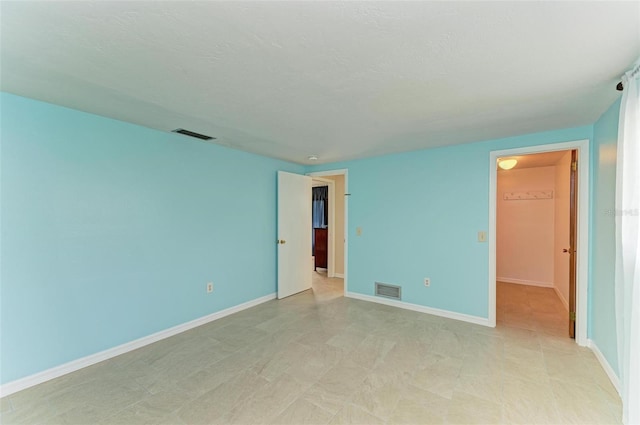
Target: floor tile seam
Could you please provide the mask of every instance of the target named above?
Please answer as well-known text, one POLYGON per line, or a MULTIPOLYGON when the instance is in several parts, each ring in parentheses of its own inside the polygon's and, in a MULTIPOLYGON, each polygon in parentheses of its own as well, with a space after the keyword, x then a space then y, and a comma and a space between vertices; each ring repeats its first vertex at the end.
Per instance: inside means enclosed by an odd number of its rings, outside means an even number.
MULTIPOLYGON (((510 378, 516 378, 527 382, 533 384, 539 384, 544 383, 539 380, 534 380, 522 375, 509 373, 508 371, 504 371, 504 377, 505 379, 510 378)), ((545 370, 544 373, 544 381, 548 383, 549 382, 551 378, 545 370)))
MULTIPOLYGON (((139 381, 138 379, 150 377, 146 374, 142 377, 134 378, 136 383, 144 388, 148 392, 152 395, 154 394, 147 385, 139 381)), ((184 376, 188 377, 200 371, 202 371, 213 365, 222 359, 215 362, 210 363, 205 366, 192 371, 184 376)), ((176 379, 169 379, 163 378, 162 381, 164 382, 168 381, 175 385, 180 381, 176 379)), ((155 369, 156 372, 161 373, 167 368, 161 369, 155 369)))
POLYGON ((398 396, 393 404, 393 406, 389 411, 389 416, 385 418, 380 418, 383 419, 387 424, 393 416, 395 412, 402 397, 403 390, 405 386, 406 385, 402 385, 402 389, 399 392, 398 396))
MULTIPOLYGON (((48 417, 55 418, 70 412, 75 409, 84 407, 88 406, 93 407, 99 407, 92 403, 84 403, 80 405, 73 405, 70 407, 61 411, 56 411, 48 417)), ((110 412, 108 416, 101 419, 105 420, 108 419, 125 410, 131 406, 136 404, 142 400, 137 401, 125 406, 114 412, 110 412)))
MULTIPOLYGON (((317 403, 316 403, 314 399, 307 398, 305 395, 306 391, 305 392, 301 394, 298 398, 311 404, 315 407, 319 409, 320 409, 333 417, 337 412, 335 413, 331 411, 317 403)), ((338 409, 338 413, 340 410, 342 409, 338 409)))
MULTIPOLYGON (((410 382, 409 380, 409 384, 418 388, 422 390, 446 399, 450 401, 453 399, 448 397, 447 396, 440 393, 438 393, 432 390, 432 388, 427 385, 424 386, 411 380, 410 382)), ((452 391, 452 395, 454 391, 454 389, 453 388, 452 391)))
POLYGON ((344 408, 344 403, 336 412, 331 415, 331 419, 327 422, 330 424, 333 423, 333 422, 338 415, 339 414, 341 413, 344 408))
POLYGON ((278 417, 293 405, 296 401, 301 400, 306 401, 314 405, 315 407, 320 409, 328 413, 327 411, 319 406, 318 406, 311 402, 302 398, 302 394, 308 390, 308 387, 307 389, 295 398, 280 411, 279 411, 277 415, 274 415, 274 418, 268 423, 275 425, 279 424, 277 423, 279 422, 275 422, 278 417))
MULTIPOLYGON (((28 408, 33 406, 26 406, 21 409, 15 409, 9 412, 3 412, 0 414, 0 418, 2 418, 2 416, 6 416, 8 414, 13 415, 17 415, 22 413, 23 412, 28 412, 32 410, 28 408)), ((47 411, 50 409, 45 409, 47 410, 46 417, 54 417, 58 415, 57 411, 52 414, 47 411)))
MULTIPOLYGON (((265 337, 260 338, 257 340, 246 343, 244 343, 240 344, 239 348, 236 349, 231 352, 225 357, 217 361, 210 364, 208 365, 211 366, 217 363, 222 360, 224 360, 238 353, 238 352, 247 353, 251 351, 252 347, 253 346, 257 346, 260 342, 268 336, 263 336, 265 337)), ((253 347, 253 348, 257 348, 258 347, 253 347)))
POLYGON ((339 411, 335 414, 338 415, 341 411, 345 409, 346 405, 350 405, 351 408, 355 408, 380 420, 384 423, 387 424, 388 421, 385 419, 380 417, 365 409, 360 406, 355 404, 350 401, 347 401, 340 411, 339 411))
MULTIPOLYGON (((615 412, 612 411, 611 407, 602 396, 600 393, 600 397, 604 400, 606 405, 606 410, 609 415, 612 420, 616 417, 615 412)), ((553 390, 555 396, 553 401, 557 403, 558 395, 556 390, 555 390, 552 385, 552 392, 553 390)), ((558 405, 558 414, 561 415, 562 413, 560 408, 558 405)), ((563 382, 563 380, 552 378, 554 380, 559 382, 563 382)), ((597 391, 601 391, 598 387, 597 391)), ((570 383, 570 385, 574 385, 575 384, 570 383)), ((589 407, 589 405, 586 406, 589 407)))
POLYGON ((459 389, 459 381, 453 391, 454 393, 456 392, 463 393, 469 396, 491 403, 500 405, 501 407, 505 405, 503 389, 501 387, 500 394, 500 399, 499 401, 482 396, 477 394, 473 394, 467 391, 466 391, 459 389))
MULTIPOLYGON (((591 375, 589 375, 588 378, 591 382, 588 386, 593 389, 598 393, 598 397, 606 403, 609 408, 609 404, 608 399, 609 397, 605 390, 603 389, 591 375)), ((583 386, 583 383, 577 383, 574 385, 578 385, 583 386)))
MULTIPOLYGON (((609 416, 613 419, 617 418, 618 416, 614 410, 614 406, 608 401, 605 401, 605 405, 606 409, 609 414, 609 416)), ((603 389, 596 385, 596 390, 601 395, 598 397, 606 400, 608 398, 603 389)), ((622 409, 622 406, 620 406, 620 409, 622 409)))
MULTIPOLYGON (((296 401, 298 397, 296 397, 283 408, 277 410, 269 409, 269 412, 265 413, 266 418, 267 420, 263 423, 271 423, 292 404, 296 401)), ((226 413, 229 413, 242 405, 242 402, 238 402, 235 406, 226 413)), ((247 397, 246 402, 251 406, 251 399, 254 398, 252 394, 251 396, 247 397)))
MULTIPOLYGON (((133 403, 115 412, 103 418, 103 422, 108 420, 109 419, 114 417, 118 414, 124 411, 141 403, 154 395, 154 394, 149 393, 149 395, 148 396, 133 403)), ((165 416, 178 410, 179 410, 179 407, 168 413, 164 414, 164 416, 165 416)))
POLYGON ((520 356, 505 355, 503 361, 505 362, 510 361, 515 364, 519 366, 523 366, 523 363, 519 361, 522 360, 526 366, 531 369, 535 369, 543 371, 548 374, 547 365, 543 356, 542 361, 543 365, 540 367, 532 363, 535 362, 528 359, 524 359, 520 356))
POLYGON ((249 394, 251 395, 244 397, 240 396, 236 397, 236 400, 229 406, 222 409, 224 413, 220 416, 221 418, 229 414, 243 403, 243 402, 248 401, 252 398, 253 394, 249 394))
MULTIPOLYGON (((13 403, 10 396, 8 397, 6 397, 7 403, 9 403, 9 408, 10 406, 9 412, 11 412, 15 410, 13 406, 13 403)), ((3 413, 5 413, 4 411, 3 413)))
POLYGON ((611 417, 615 419, 615 418, 622 417, 622 405, 618 406, 613 405, 607 401, 606 403, 611 416, 611 417))

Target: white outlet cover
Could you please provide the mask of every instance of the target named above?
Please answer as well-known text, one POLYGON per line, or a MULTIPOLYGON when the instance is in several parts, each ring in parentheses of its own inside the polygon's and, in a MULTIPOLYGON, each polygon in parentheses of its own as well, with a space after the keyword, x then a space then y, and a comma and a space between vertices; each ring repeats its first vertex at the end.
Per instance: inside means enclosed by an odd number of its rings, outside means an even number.
POLYGON ((427 287, 431 286, 430 285, 430 278, 424 278, 424 285, 427 287))

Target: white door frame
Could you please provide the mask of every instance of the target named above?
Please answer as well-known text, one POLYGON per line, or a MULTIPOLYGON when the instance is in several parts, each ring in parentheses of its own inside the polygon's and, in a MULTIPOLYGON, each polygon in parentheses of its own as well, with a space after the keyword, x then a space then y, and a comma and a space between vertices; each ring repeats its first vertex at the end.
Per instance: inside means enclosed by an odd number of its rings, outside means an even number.
POLYGON ((312 187, 324 186, 328 186, 328 238, 327 242, 329 255, 327 257, 327 277, 335 277, 335 230, 334 226, 335 222, 335 181, 333 180, 312 176, 312 187))
POLYGON ((589 167, 590 163, 589 150, 589 139, 559 143, 491 151, 489 161, 490 178, 489 195, 489 315, 489 326, 495 327, 496 323, 496 233, 497 179, 497 161, 499 157, 511 156, 576 149, 578 153, 578 170, 577 240, 576 289, 576 330, 575 337, 576 343, 582 346, 587 346, 588 269, 589 265, 589 167))
MULTIPOLYGON (((312 177, 315 179, 319 177, 327 176, 344 175, 345 198, 344 201, 344 274, 343 280, 344 284, 344 293, 348 293, 348 240, 349 236, 348 217, 349 192, 348 185, 348 169, 338 169, 336 170, 332 170, 317 172, 307 173, 307 175, 312 177)), ((336 212, 332 212, 332 205, 336 204, 330 200, 329 217, 329 235, 331 231, 333 216, 336 212)), ((332 237, 329 243, 333 243, 330 247, 331 252, 330 257, 334 260, 335 246, 335 238, 332 237)), ((332 260, 330 264, 332 265, 336 263, 332 260)))

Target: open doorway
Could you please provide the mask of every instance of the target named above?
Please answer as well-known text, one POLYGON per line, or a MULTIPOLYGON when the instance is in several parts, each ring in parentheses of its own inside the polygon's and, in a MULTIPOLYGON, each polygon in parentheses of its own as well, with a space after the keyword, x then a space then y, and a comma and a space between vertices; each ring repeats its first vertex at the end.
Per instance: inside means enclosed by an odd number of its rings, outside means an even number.
POLYGON ((312 238, 312 284, 315 292, 343 296, 346 289, 346 226, 347 196, 346 192, 347 182, 346 170, 332 171, 308 174, 312 177, 313 192, 311 201, 312 203, 312 238))
MULTIPOLYGON (((503 282, 512 284, 511 288, 516 288, 523 283, 528 283, 527 288, 531 293, 542 292, 546 290, 555 292, 566 315, 561 330, 558 324, 557 331, 564 336, 569 336, 570 316, 575 326, 575 340, 580 345, 587 345, 587 284, 588 278, 589 192, 588 188, 589 176, 589 140, 576 141, 496 151, 490 152, 489 257, 489 325, 496 325, 499 312, 497 307, 498 281, 509 280, 508 274, 512 273, 511 282, 503 282), (555 161, 571 159, 576 165, 569 165, 570 174, 574 180, 574 193, 570 194, 570 188, 566 191, 573 200, 573 206, 575 211, 573 227, 576 231, 569 235, 568 246, 565 231, 559 231, 556 239, 555 228, 551 235, 547 232, 546 244, 552 248, 546 257, 551 264, 570 263, 565 266, 571 270, 570 261, 574 264, 572 278, 575 282, 575 292, 571 294, 571 285, 567 294, 562 287, 555 288, 556 273, 562 273, 561 268, 551 267, 544 271, 540 261, 529 262, 529 272, 539 274, 519 275, 513 275, 513 266, 510 272, 508 267, 514 264, 503 261, 498 268, 498 256, 506 250, 513 249, 509 244, 517 244, 522 242, 513 232, 500 230, 503 241, 499 242, 498 232, 499 222, 498 213, 499 203, 511 202, 510 208, 524 210, 519 212, 537 217, 542 204, 531 204, 558 196, 555 189, 540 186, 515 188, 508 190, 502 184, 499 188, 497 163, 500 158, 512 158, 526 160, 530 154, 552 153, 547 158, 557 155, 555 161), (568 305, 567 309, 558 294, 562 294, 568 305), (531 205, 524 206, 528 199, 531 205)), ((555 204, 553 209, 547 211, 547 218, 551 217, 555 227, 555 204)), ((521 322, 519 327, 537 326, 525 320, 521 322)), ((524 221, 524 226, 534 227, 534 221, 524 221)), ((540 229, 529 228, 527 231, 546 232, 540 229)), ((533 255, 529 248, 529 256, 539 259, 539 255, 533 255)), ((518 320, 516 312, 512 320, 518 320)), ((551 181, 549 175, 547 181, 551 181)), ((503 313, 501 319, 505 318, 503 313)))
POLYGON ((575 248, 575 226, 576 222, 575 195, 576 180, 572 166, 577 161, 575 149, 499 158, 497 166, 496 247, 496 319, 498 325, 518 327, 562 337, 574 337, 574 320, 569 312, 575 312, 575 248))
POLYGON ((314 279, 315 275, 312 252, 312 180, 321 178, 328 187, 329 204, 328 209, 328 224, 327 267, 324 279, 334 279, 335 287, 330 291, 325 291, 329 286, 323 284, 320 291, 312 291, 312 295, 318 299, 325 300, 343 296, 348 289, 347 248, 347 219, 348 215, 347 190, 348 185, 347 170, 334 170, 336 171, 318 173, 303 175, 281 171, 277 172, 277 235, 276 239, 277 251, 277 298, 282 299, 314 288, 314 279), (341 229, 343 233, 338 248, 335 247, 335 229, 341 229), (336 186, 340 187, 340 197, 336 200, 336 186), (338 263, 339 270, 336 274, 334 263, 338 263), (343 185, 336 182, 345 182, 343 185))
MULTIPOLYGON (((318 179, 312 179, 312 197, 311 201, 312 219, 312 245, 311 247, 313 260, 312 260, 314 271, 323 270, 328 274, 328 265, 329 241, 328 237, 329 229, 329 186, 332 185, 332 195, 331 204, 335 203, 335 184, 331 181, 327 179, 318 179)), ((332 257, 332 265, 335 269, 335 262, 332 257)))

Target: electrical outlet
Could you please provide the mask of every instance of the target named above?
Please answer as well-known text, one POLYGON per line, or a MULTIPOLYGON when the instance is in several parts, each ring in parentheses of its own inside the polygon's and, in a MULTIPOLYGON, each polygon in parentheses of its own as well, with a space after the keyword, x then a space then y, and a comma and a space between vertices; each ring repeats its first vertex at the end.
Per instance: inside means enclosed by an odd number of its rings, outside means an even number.
POLYGON ((426 277, 425 279, 424 277, 424 285, 425 287, 429 287, 430 285, 430 278, 426 277))
POLYGON ((209 293, 213 292, 213 284, 214 283, 210 282, 208 283, 207 284, 207 288, 206 286, 207 293, 209 293))

